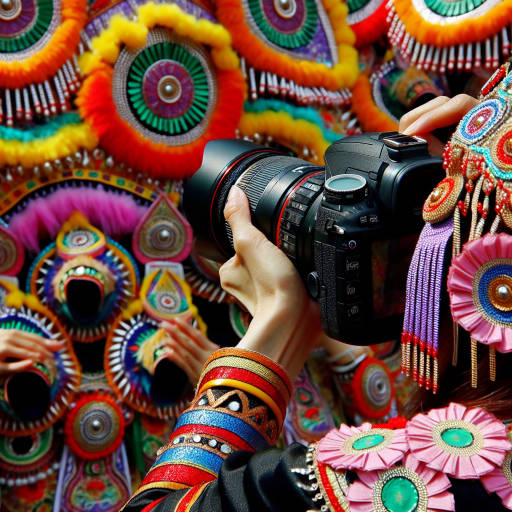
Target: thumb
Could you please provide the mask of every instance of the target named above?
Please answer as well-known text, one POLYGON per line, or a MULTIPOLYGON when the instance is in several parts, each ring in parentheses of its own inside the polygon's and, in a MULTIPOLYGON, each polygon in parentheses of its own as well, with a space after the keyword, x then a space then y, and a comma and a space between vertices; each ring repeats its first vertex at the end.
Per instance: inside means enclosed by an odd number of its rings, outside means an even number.
POLYGON ((267 240, 265 236, 252 224, 249 202, 244 192, 236 186, 232 186, 225 206, 224 213, 225 217, 231 228, 233 236, 233 244, 236 252, 244 258, 251 258, 252 254, 259 245, 267 240))
POLYGON ((234 238, 251 223, 251 218, 249 202, 244 192, 236 185, 231 187, 224 209, 224 215, 232 230, 234 238))

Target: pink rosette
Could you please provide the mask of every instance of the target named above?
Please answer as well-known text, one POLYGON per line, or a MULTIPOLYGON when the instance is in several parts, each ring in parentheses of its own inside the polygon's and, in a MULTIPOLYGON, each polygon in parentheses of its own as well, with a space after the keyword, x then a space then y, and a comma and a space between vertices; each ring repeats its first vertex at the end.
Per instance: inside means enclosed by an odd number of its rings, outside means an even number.
POLYGON ((404 459, 402 466, 396 466, 385 471, 357 471, 358 480, 349 487, 347 498, 352 512, 379 512, 393 509, 393 499, 396 495, 396 504, 403 504, 404 500, 410 500, 411 509, 432 512, 455 511, 455 503, 453 495, 447 490, 452 486, 449 480, 444 474, 431 469, 416 459, 412 454, 408 454, 404 459), (405 490, 399 486, 405 484, 405 490), (397 484, 394 493, 393 484, 397 484))
POLYGON ((479 408, 469 409, 459 404, 453 403, 445 408, 431 410, 428 414, 418 414, 410 420, 406 427, 406 432, 410 450, 416 457, 430 468, 442 472, 459 479, 476 479, 492 471, 503 464, 507 451, 511 449, 512 445, 507 436, 505 426, 493 415, 479 408))
POLYGON ((486 490, 490 493, 495 492, 500 498, 504 507, 512 510, 512 451, 507 454, 502 467, 496 469, 484 476, 481 480, 486 490))
POLYGON ((338 430, 332 429, 318 444, 317 459, 321 462, 328 465, 336 470, 358 469, 377 470, 387 469, 402 458, 408 449, 408 445, 404 429, 395 430, 383 428, 372 428, 371 423, 365 423, 359 427, 352 427, 342 424, 338 430))
POLYGON ((489 345, 494 344, 499 352, 512 352, 512 236, 504 233, 494 235, 488 235, 465 244, 462 253, 453 260, 448 275, 448 290, 450 298, 451 310, 454 320, 470 333, 471 337, 480 342, 489 345))

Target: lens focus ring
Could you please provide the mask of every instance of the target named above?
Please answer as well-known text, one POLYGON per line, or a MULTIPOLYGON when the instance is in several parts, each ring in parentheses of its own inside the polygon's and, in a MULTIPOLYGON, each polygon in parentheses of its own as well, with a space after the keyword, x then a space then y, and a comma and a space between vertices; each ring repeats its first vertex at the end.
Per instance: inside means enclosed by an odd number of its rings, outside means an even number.
POLYGON ((287 255, 291 260, 296 260, 297 254, 297 237, 305 216, 313 203, 323 189, 324 177, 323 171, 318 171, 298 185, 283 206, 281 217, 278 222, 276 237, 277 244, 287 255))

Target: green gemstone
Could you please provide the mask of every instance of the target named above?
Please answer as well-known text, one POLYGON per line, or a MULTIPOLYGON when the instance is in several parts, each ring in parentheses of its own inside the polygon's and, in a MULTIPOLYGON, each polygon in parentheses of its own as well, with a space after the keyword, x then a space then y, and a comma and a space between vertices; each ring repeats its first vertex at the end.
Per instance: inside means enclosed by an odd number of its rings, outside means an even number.
POLYGON ((412 512, 416 510, 419 500, 419 493, 415 486, 409 479, 402 477, 394 477, 387 482, 383 487, 381 493, 382 502, 388 511, 393 512, 412 512))
POLYGON ((461 428, 450 428, 445 430, 441 433, 441 437, 444 442, 452 447, 463 448, 467 447, 473 444, 474 439, 472 433, 465 429, 461 428))
POLYGON ((384 437, 379 434, 371 434, 357 440, 353 443, 352 448, 356 450, 362 450, 371 448, 376 446, 380 444, 384 441, 384 437))

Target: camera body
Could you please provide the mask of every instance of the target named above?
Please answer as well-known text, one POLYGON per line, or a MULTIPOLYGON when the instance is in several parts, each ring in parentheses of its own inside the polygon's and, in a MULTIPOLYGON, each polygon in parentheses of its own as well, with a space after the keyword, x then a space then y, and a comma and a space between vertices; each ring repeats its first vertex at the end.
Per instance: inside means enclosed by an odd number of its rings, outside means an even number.
POLYGON ((239 186, 248 196, 254 224, 293 261, 307 286, 309 293, 320 305, 324 330, 329 336, 351 344, 366 345, 399 338, 402 326, 407 272, 418 235, 422 227, 422 205, 427 196, 443 176, 442 159, 429 156, 425 140, 392 132, 357 135, 342 139, 332 144, 325 153, 325 168, 242 141, 232 140, 217 140, 207 143, 201 167, 185 187, 184 200, 185 212, 195 231, 197 248, 202 255, 219 261, 233 255, 231 232, 222 214, 230 186, 239 186))
POLYGON ((402 328, 407 272, 417 239, 423 225, 422 208, 424 200, 443 176, 442 159, 429 156, 426 142, 422 139, 391 133, 358 135, 338 141, 329 147, 325 155, 325 180, 323 192, 319 199, 313 237, 313 270, 307 274, 307 289, 320 305, 324 329, 329 336, 355 344, 374 343, 396 339, 402 328), (344 183, 349 176, 354 182, 344 183))

